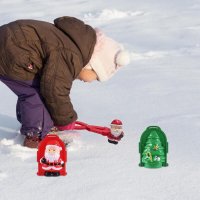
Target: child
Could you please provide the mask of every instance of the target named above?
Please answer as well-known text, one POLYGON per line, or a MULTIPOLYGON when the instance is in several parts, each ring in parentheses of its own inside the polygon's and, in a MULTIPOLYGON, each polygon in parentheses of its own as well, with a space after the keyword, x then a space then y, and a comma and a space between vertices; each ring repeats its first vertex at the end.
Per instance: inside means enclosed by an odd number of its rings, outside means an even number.
POLYGON ((0 27, 0 80, 10 88, 18 97, 16 108, 17 119, 22 125, 20 130, 21 134, 25 135, 24 146, 32 148, 37 148, 38 143, 49 133, 56 128, 59 130, 66 130, 73 129, 77 116, 69 97, 71 87, 74 80, 79 79, 86 82, 91 82, 95 80, 102 81, 106 81, 122 66, 128 64, 129 60, 129 56, 122 48, 120 44, 108 37, 100 31, 95 29, 81 21, 72 17, 62 17, 54 20, 54 24, 46 22, 33 20, 18 20, 0 27))

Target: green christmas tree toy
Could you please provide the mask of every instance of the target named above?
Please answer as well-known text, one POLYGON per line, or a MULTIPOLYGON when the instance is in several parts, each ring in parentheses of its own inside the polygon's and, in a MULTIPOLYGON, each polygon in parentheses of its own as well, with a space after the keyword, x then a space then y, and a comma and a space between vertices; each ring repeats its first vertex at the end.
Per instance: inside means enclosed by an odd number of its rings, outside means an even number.
POLYGON ((161 168, 163 165, 164 167, 168 166, 167 159, 168 148, 168 144, 166 136, 164 132, 157 126, 150 126, 144 131, 140 139, 139 148, 140 158, 140 162, 139 166, 149 168, 161 168))

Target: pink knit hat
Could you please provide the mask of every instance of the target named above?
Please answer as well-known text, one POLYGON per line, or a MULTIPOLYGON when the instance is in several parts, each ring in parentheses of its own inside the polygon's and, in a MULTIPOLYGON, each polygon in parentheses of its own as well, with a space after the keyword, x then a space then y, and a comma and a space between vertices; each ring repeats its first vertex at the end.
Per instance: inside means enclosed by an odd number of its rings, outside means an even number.
POLYGON ((98 29, 95 29, 97 37, 97 41, 91 58, 89 62, 85 67, 87 69, 91 69, 91 68, 96 72, 99 81, 105 81, 109 79, 123 66, 129 64, 130 60, 129 53, 123 49, 122 45, 121 45, 109 37, 107 36, 98 29))

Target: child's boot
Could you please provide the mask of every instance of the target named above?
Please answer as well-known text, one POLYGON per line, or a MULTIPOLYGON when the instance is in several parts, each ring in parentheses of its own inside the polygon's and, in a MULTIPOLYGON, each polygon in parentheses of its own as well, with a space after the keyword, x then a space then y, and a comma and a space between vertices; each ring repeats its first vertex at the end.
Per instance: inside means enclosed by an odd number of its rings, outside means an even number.
MULTIPOLYGON (((40 133, 32 134, 34 133, 30 133, 26 135, 23 146, 25 146, 31 148, 38 148, 38 146, 41 140, 42 140, 41 135, 40 133)), ((54 125, 54 128, 53 126, 48 134, 56 134, 56 133, 58 130, 54 125)))
POLYGON ((27 135, 26 135, 23 146, 30 148, 38 148, 39 143, 41 140, 40 135, 38 134, 29 134, 27 135))

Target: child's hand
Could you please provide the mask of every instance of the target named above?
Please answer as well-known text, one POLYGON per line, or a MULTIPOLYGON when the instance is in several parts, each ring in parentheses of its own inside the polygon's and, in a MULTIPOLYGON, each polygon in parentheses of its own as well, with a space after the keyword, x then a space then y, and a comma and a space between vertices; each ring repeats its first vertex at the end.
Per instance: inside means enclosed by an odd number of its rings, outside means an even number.
POLYGON ((73 123, 63 126, 55 126, 59 129, 58 130, 62 131, 67 130, 73 130, 75 126, 75 122, 71 122, 73 123))

